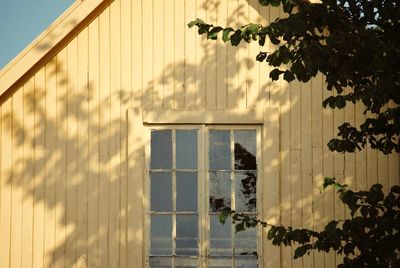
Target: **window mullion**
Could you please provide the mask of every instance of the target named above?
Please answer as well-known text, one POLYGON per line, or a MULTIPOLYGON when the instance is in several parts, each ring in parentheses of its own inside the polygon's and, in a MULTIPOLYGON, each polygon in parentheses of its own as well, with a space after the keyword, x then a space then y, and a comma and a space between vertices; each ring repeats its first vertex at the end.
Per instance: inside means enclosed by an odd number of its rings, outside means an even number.
POLYGON ((200 141, 199 148, 200 146, 199 155, 199 182, 201 189, 199 214, 201 219, 201 222, 199 226, 200 230, 200 257, 199 262, 201 267, 205 268, 207 265, 209 242, 209 226, 208 203, 209 194, 208 191, 208 145, 207 130, 204 124, 200 126, 200 141))
MULTIPOLYGON (((236 183, 235 179, 235 174, 234 169, 235 171, 234 162, 234 138, 233 131, 231 128, 230 133, 230 152, 231 160, 230 158, 231 170, 230 174, 231 184, 231 208, 232 210, 236 210, 235 189, 236 183)), ((235 238, 234 240, 235 232, 235 228, 234 228, 232 223, 229 224, 232 224, 231 233, 231 245, 232 247, 231 251, 232 255, 232 267, 236 267, 234 265, 234 258, 235 238)))
MULTIPOLYGON (((173 239, 172 244, 173 252, 172 252, 175 257, 176 253, 176 131, 174 128, 172 131, 172 189, 173 193, 172 196, 173 200, 173 204, 172 214, 173 212, 172 221, 172 237, 173 239)), ((172 258, 172 267, 175 267, 175 258, 172 258)))

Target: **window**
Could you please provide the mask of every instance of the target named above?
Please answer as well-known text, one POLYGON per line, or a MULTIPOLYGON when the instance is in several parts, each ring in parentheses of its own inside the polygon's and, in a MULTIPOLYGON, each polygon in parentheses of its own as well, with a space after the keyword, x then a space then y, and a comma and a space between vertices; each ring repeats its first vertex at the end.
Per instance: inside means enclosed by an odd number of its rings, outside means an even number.
POLYGON ((150 267, 257 267, 258 258, 257 253, 257 228, 250 229, 236 233, 233 225, 228 221, 223 225, 219 222, 218 215, 223 208, 228 207, 240 212, 255 216, 261 208, 256 196, 256 191, 260 173, 258 166, 259 160, 261 135, 259 126, 225 126, 199 125, 201 126, 151 127, 150 163, 148 173, 148 183, 149 205, 147 210, 148 216, 148 262, 150 267))

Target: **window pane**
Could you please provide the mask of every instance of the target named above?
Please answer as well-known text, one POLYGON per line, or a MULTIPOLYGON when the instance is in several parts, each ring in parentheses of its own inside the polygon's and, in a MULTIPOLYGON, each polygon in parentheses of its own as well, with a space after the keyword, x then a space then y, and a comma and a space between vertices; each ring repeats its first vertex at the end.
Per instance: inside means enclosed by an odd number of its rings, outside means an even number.
POLYGON ((236 199, 236 210, 242 212, 256 212, 256 194, 257 174, 254 172, 239 172, 234 175, 236 175, 236 191, 235 195, 236 199))
POLYGON ((209 264, 209 266, 207 267, 214 268, 223 268, 232 267, 232 259, 230 258, 210 258, 208 262, 209 264))
POLYGON ((196 258, 182 258, 178 257, 176 258, 175 259, 175 267, 177 268, 194 267, 198 267, 198 259, 196 258))
POLYGON ((235 170, 257 170, 256 157, 256 130, 238 130, 234 132, 234 144, 235 166, 235 170))
POLYGON ((218 215, 210 215, 210 254, 214 256, 232 256, 231 229, 230 218, 228 218, 225 224, 220 223, 218 215))
POLYGON ((176 130, 176 167, 179 169, 197 169, 197 130, 176 130))
MULTIPOLYGON (((257 237, 256 232, 257 234, 256 228, 249 228, 242 231, 235 233, 235 255, 252 255, 256 256, 257 254, 257 237)), ((250 217, 255 216, 254 214, 250 217)))
POLYGON ((151 178, 151 211, 165 212, 172 211, 172 172, 153 172, 150 174, 151 178))
POLYGON ((197 197, 198 199, 197 190, 198 185, 197 182, 197 172, 176 172, 176 189, 177 193, 176 200, 176 207, 177 211, 197 211, 197 197))
POLYGON ((150 267, 153 268, 167 268, 172 267, 172 257, 151 257, 150 260, 150 267))
POLYGON ((210 130, 209 135, 209 157, 210 169, 217 170, 231 170, 230 142, 230 130, 210 130))
POLYGON ((221 211, 227 207, 231 207, 231 185, 230 172, 210 172, 209 177, 209 211, 214 212, 221 211))
POLYGON ((242 268, 257 268, 257 257, 250 257, 252 258, 244 257, 238 257, 235 261, 235 267, 242 268))
POLYGON ((151 215, 151 244, 150 255, 172 255, 172 215, 151 215))
POLYGON ((151 130, 151 169, 171 169, 172 167, 172 130, 151 130))
POLYGON ((198 215, 176 215, 176 255, 197 255, 198 251, 198 215))

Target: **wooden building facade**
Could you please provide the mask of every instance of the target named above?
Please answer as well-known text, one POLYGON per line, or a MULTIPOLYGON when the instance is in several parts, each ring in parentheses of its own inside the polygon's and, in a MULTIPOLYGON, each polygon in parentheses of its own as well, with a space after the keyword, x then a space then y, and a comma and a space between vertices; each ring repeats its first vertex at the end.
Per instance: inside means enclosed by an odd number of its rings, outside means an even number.
MULTIPOLYGON (((207 172, 207 160, 200 160, 208 150, 208 128, 227 129, 231 131, 251 128, 257 131, 257 203, 259 216, 271 223, 319 229, 329 220, 345 218, 349 214, 331 190, 320 193, 324 176, 336 177, 356 189, 364 189, 373 183, 382 183, 387 191, 390 185, 399 184, 399 154, 384 155, 369 148, 353 154, 339 154, 330 152, 325 144, 336 134, 338 125, 345 121, 356 124, 364 120, 363 107, 358 104, 342 110, 324 110, 321 103, 330 93, 325 90, 323 76, 318 76, 307 84, 278 82, 272 83, 268 77, 268 66, 255 61, 259 46, 255 43, 231 47, 220 41, 208 41, 186 26, 188 22, 198 17, 214 24, 237 26, 256 21, 265 24, 283 15, 279 9, 259 7, 258 0, 86 0, 77 2, 26 49, 0 72, 0 149, 0 267, 146 267, 149 263, 149 207, 151 191, 149 187, 150 130, 156 127, 175 129, 190 127, 197 130, 199 143, 198 194, 205 197, 199 201, 199 209, 207 209, 208 184, 201 183, 207 172)), ((335 267, 341 256, 314 253, 293 261, 293 248, 273 247, 265 237, 266 231, 261 229, 257 233, 258 267, 335 267)), ((197 222, 199 226, 199 243, 198 266, 207 267, 210 242, 206 218, 197 222)), ((174 192, 177 180, 174 175, 174 192)))

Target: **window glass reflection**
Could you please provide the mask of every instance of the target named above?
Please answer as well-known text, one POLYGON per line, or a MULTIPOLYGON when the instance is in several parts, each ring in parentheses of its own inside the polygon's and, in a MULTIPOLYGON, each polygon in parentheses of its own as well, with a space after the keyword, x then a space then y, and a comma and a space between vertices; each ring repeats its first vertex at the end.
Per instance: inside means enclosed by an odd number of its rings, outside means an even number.
POLYGON ((151 130, 151 169, 171 169, 172 167, 172 130, 151 130))
POLYGON ((172 172, 153 172, 150 174, 151 178, 151 211, 165 212, 172 211, 172 172))
POLYGON ((197 211, 197 197, 198 199, 197 190, 198 185, 197 182, 197 172, 177 172, 176 175, 176 210, 179 211, 193 211, 191 212, 197 211))
POLYGON ((172 255, 172 215, 151 215, 151 226, 150 230, 151 242, 150 255, 172 255))
POLYGON ((197 169, 197 130, 176 130, 176 169, 197 169))
POLYGON ((198 254, 198 215, 176 215, 176 255, 189 255, 194 256, 198 254))
POLYGON ((210 169, 215 170, 231 170, 230 143, 230 130, 209 130, 209 157, 210 169))

